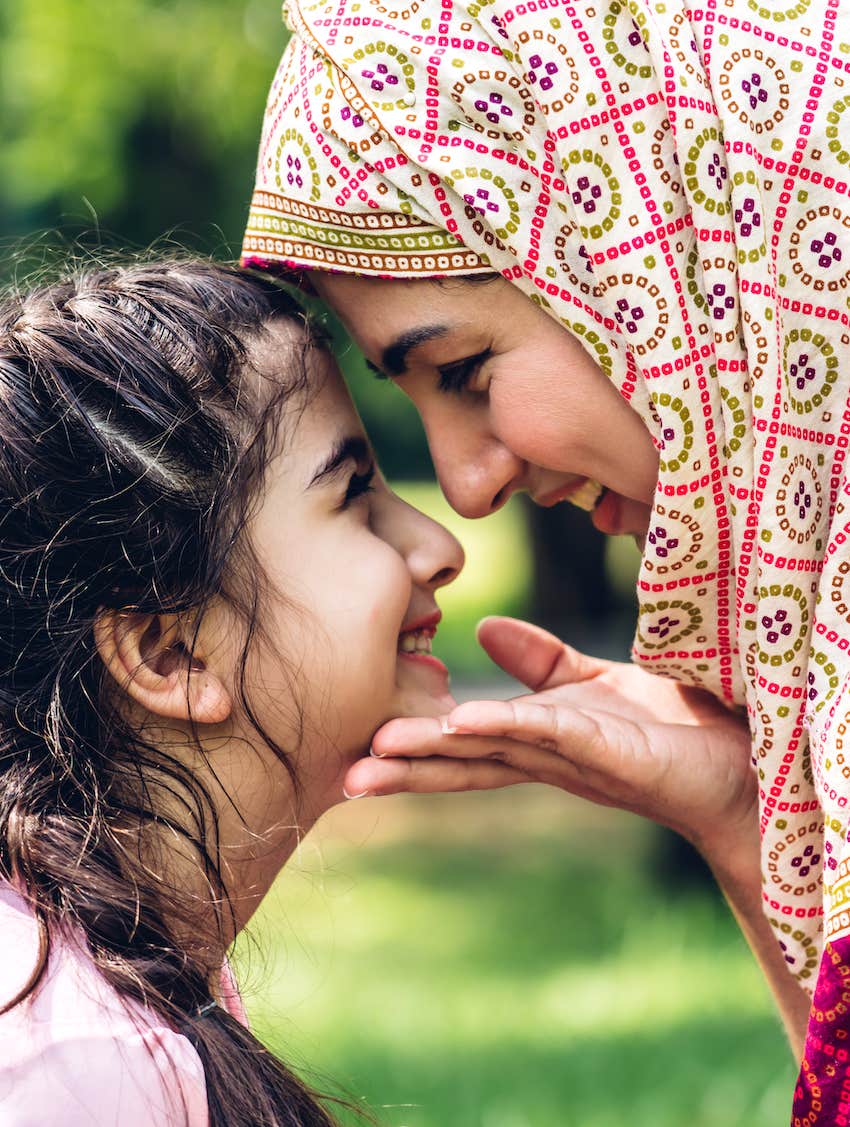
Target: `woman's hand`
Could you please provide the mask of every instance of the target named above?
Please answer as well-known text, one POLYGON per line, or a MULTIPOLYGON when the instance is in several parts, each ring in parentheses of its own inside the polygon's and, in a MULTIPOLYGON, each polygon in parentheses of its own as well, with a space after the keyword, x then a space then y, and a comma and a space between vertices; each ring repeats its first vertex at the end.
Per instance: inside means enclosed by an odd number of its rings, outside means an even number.
POLYGON ((545 782, 597 803, 632 811, 679 831, 701 851, 711 867, 773 991, 795 1056, 802 1051, 810 1000, 790 974, 775 936, 763 912, 755 776, 751 766, 751 741, 747 724, 704 692, 679 685, 628 664, 599 660, 576 652, 545 631, 514 619, 492 618, 481 623, 478 640, 494 661, 533 691, 509 701, 476 701, 458 705, 445 719, 396 719, 384 725, 373 737, 373 756, 356 762, 345 776, 348 795, 488 789, 523 782, 545 782))
POLYGON ((677 830, 708 855, 715 846, 728 850, 736 834, 754 845, 756 796, 748 726, 706 693, 654 675, 630 664, 605 661, 580 654, 536 626, 508 618, 489 618, 479 628, 479 642, 494 661, 533 692, 507 701, 473 701, 458 706, 444 720, 423 718, 395 719, 384 725, 373 738, 373 757, 356 762, 346 776, 346 792, 378 794, 486 789, 529 781, 552 784, 594 802, 629 810, 677 830))

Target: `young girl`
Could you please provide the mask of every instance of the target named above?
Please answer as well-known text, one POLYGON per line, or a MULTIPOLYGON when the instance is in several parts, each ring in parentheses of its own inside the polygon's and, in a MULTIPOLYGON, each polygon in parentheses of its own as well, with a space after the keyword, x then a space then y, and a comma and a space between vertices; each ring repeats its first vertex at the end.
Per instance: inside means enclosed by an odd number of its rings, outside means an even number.
POLYGON ((451 705, 445 668, 429 651, 440 617, 434 594, 462 568, 462 552, 450 534, 393 496, 380 479, 359 420, 328 354, 282 290, 227 269, 187 260, 83 272, 0 305, 0 1108, 3 1124, 202 1125, 330 1124, 332 1116, 319 1099, 250 1035, 225 955, 307 828, 343 795, 342 778, 381 723, 393 716, 439 713, 451 705))

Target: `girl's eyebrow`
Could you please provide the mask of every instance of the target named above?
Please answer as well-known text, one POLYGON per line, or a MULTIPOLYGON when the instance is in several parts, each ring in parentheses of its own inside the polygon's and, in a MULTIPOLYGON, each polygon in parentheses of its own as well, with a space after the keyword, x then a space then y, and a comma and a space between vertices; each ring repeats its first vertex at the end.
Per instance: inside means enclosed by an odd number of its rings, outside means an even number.
POLYGON ((306 486, 307 490, 321 484, 325 484, 339 475, 349 461, 361 463, 372 460, 372 452, 368 442, 362 434, 356 434, 343 437, 336 442, 330 454, 316 470, 306 486))

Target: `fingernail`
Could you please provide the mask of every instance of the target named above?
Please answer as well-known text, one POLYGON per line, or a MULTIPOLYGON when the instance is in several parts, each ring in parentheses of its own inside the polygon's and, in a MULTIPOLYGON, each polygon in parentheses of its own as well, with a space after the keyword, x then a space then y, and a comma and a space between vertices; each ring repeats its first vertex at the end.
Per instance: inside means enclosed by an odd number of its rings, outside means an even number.
POLYGON ((370 756, 376 758, 383 758, 384 756, 376 751, 374 747, 370 747, 370 756))
POLYGON ((369 795, 371 791, 367 790, 354 794, 351 794, 343 787, 343 793, 346 799, 352 801, 369 795))
POLYGON ((449 724, 448 717, 441 717, 441 732, 445 735, 455 734, 457 730, 455 727, 449 724))

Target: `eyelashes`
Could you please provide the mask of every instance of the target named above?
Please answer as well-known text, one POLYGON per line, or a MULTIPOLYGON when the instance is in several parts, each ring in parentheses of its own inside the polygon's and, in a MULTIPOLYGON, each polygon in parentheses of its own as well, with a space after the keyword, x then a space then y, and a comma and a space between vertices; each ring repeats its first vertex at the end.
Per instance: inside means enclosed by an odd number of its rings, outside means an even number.
MULTIPOLYGON (((480 368, 492 355, 492 350, 488 348, 478 353, 455 362, 437 367, 439 391, 445 393, 460 394, 468 390, 470 385, 477 375, 480 368)), ((386 380, 390 377, 369 360, 365 360, 365 364, 375 377, 381 380, 386 380)))
POLYGON ((347 508, 350 504, 358 498, 373 491, 373 485, 376 469, 374 462, 362 473, 353 473, 349 480, 341 507, 343 509, 347 508))
POLYGON ((460 394, 467 390, 482 366, 493 355, 489 348, 479 353, 450 364, 439 367, 438 389, 445 393, 460 394))
POLYGON ((365 366, 378 380, 388 380, 389 377, 376 365, 367 359, 364 359, 365 366))

